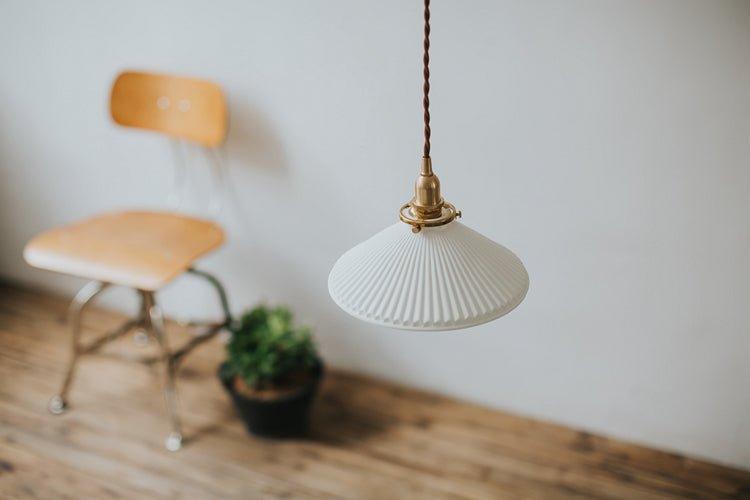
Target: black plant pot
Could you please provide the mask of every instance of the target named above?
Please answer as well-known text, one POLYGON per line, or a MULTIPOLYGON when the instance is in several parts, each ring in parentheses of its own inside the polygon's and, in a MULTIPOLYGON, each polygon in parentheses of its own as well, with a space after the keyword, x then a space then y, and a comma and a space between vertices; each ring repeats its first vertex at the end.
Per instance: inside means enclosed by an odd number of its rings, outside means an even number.
POLYGON ((322 362, 318 361, 314 368, 314 375, 310 382, 296 391, 272 400, 255 398, 251 398, 236 391, 232 379, 227 379, 221 376, 223 365, 219 370, 219 377, 222 384, 230 395, 238 412, 250 433, 263 437, 276 438, 301 437, 307 434, 309 426, 310 409, 324 372, 322 362))

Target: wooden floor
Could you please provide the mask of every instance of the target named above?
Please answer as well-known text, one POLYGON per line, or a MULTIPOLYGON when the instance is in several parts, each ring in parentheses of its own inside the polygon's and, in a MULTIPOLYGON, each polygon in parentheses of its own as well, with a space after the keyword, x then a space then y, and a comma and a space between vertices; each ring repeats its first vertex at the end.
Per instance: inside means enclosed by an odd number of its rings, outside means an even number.
MULTIPOLYGON (((218 340, 191 355, 181 372, 179 385, 187 442, 183 450, 172 454, 161 447, 167 430, 157 374, 144 366, 98 356, 84 359, 73 389, 71 410, 63 416, 53 416, 46 411, 47 398, 57 390, 67 357, 68 335, 64 325, 66 302, 59 298, 0 285, 0 498, 212 498, 216 497, 271 498, 687 498, 749 497, 750 473, 714 465, 488 409, 346 373, 329 372, 314 413, 312 436, 308 440, 274 441, 248 437, 214 374, 223 353, 218 340)), ((102 331, 117 324, 119 316, 95 309, 84 323, 93 331, 102 331)), ((138 350, 128 337, 111 349, 138 350)))

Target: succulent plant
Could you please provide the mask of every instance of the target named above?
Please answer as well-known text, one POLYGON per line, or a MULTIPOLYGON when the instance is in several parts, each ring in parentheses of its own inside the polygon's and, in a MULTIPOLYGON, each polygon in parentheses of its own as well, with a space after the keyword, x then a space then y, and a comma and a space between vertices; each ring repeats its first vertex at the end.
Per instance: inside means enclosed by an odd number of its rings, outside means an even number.
POLYGON ((282 385, 290 376, 312 368, 318 361, 317 351, 309 327, 295 325, 291 311, 284 306, 270 308, 264 305, 260 305, 247 312, 231 327, 232 337, 227 346, 227 361, 222 371, 222 377, 226 379, 239 378, 251 389, 264 389, 282 385))

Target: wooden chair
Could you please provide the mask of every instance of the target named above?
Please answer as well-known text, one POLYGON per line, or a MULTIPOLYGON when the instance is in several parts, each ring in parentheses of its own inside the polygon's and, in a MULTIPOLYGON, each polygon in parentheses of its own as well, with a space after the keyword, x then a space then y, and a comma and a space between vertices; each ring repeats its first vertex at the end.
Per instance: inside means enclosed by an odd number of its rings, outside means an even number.
MULTIPOLYGON (((94 353, 107 343, 134 330, 157 341, 161 355, 139 359, 146 363, 161 363, 164 371, 164 393, 171 429, 166 441, 166 448, 174 452, 182 446, 182 436, 176 398, 175 379, 178 364, 193 348, 211 338, 230 323, 231 317, 224 289, 216 278, 192 267, 195 260, 220 246, 225 238, 222 229, 212 222, 168 212, 124 211, 100 215, 42 233, 31 240, 24 249, 24 259, 32 266, 93 280, 79 291, 72 302, 69 319, 72 331, 72 353, 60 392, 50 400, 49 409, 53 414, 62 414, 68 406, 68 396, 77 363, 81 356, 94 353), (165 333, 164 318, 154 294, 174 278, 185 272, 207 280, 217 292, 224 316, 222 321, 214 323, 191 322, 199 330, 193 339, 175 350, 170 350, 165 333), (138 293, 141 303, 139 314, 115 330, 87 343, 81 342, 81 317, 86 307, 103 291, 111 285, 130 287, 138 293)), ((174 141, 187 140, 207 148, 216 148, 225 141, 228 125, 225 98, 219 86, 206 81, 147 73, 125 72, 117 77, 111 93, 110 107, 113 120, 120 125, 151 130, 170 136, 174 141)))

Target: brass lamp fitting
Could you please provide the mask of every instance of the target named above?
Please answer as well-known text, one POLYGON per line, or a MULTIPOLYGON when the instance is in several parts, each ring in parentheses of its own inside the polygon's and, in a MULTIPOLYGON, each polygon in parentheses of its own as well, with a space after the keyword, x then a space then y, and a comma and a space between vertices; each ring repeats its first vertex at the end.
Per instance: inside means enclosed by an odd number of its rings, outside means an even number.
POLYGON ((433 171, 430 157, 426 156, 422 158, 420 173, 415 182, 415 194, 411 201, 403 205, 400 210, 400 219, 406 223, 412 225, 412 229, 415 233, 420 231, 422 227, 433 227, 447 224, 457 217, 461 217, 461 213, 456 211, 453 205, 444 201, 441 195, 440 186, 440 181, 433 171))
POLYGON ((431 157, 423 157, 421 164, 421 171, 415 182, 415 195, 411 202, 411 206, 412 210, 417 217, 423 219, 433 219, 439 217, 442 213, 442 209, 444 202, 441 196, 439 179, 432 171, 431 157))

